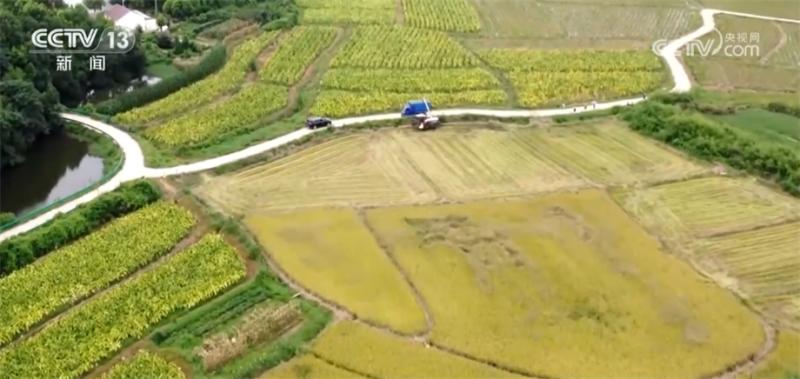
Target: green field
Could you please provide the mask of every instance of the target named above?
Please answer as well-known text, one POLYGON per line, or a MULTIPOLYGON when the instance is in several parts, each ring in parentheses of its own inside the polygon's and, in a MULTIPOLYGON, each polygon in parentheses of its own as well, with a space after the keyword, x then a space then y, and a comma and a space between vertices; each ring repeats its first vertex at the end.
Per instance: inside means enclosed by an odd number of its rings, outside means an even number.
POLYGON ((483 28, 480 36, 464 38, 467 44, 474 47, 527 47, 560 49, 567 48, 631 48, 648 50, 653 41, 660 38, 674 38, 689 32, 700 25, 699 15, 687 7, 684 1, 670 0, 635 1, 625 0, 561 1, 539 0, 474 0, 482 20, 483 28))
POLYGON ((717 116, 717 119, 760 142, 771 145, 783 147, 793 151, 800 152, 800 118, 784 114, 772 112, 759 108, 753 108, 741 111, 738 111, 732 115, 717 116))

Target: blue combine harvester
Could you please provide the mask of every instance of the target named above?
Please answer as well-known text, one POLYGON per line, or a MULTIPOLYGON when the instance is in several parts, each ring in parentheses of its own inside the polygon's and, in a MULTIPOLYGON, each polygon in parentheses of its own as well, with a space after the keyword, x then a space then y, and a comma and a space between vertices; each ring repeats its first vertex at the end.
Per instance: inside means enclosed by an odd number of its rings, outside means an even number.
POLYGON ((426 98, 421 100, 413 100, 408 102, 401 113, 402 117, 412 118, 412 126, 420 130, 424 130, 436 127, 439 123, 439 119, 437 117, 429 116, 428 113, 433 109, 431 104, 426 98))

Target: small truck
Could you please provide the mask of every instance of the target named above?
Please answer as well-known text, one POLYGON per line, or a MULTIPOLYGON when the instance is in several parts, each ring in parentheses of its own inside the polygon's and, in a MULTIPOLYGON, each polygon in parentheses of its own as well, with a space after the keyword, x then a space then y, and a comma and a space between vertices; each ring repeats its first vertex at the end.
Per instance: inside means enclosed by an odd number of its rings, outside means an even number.
POLYGON ((315 129, 320 128, 327 127, 332 125, 332 121, 330 119, 321 117, 311 117, 306 120, 306 126, 310 129, 315 129))
POLYGON ((409 101, 403 109, 401 116, 403 117, 410 118, 412 127, 419 130, 426 130, 434 128, 439 125, 440 121, 437 117, 430 116, 428 113, 432 110, 432 105, 426 98, 421 100, 415 100, 409 101))

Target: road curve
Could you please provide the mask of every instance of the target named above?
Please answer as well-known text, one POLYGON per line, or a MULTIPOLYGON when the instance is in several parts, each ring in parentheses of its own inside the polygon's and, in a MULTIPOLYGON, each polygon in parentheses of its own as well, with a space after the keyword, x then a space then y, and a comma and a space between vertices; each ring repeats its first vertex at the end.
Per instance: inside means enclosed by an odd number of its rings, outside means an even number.
MULTIPOLYGON (((61 213, 68 212, 80 205, 89 202, 104 193, 112 191, 125 182, 141 178, 156 178, 200 172, 252 157, 301 139, 315 132, 304 128, 232 153, 202 161, 168 168, 149 168, 145 166, 144 155, 136 140, 123 131, 109 124, 78 114, 62 113, 63 118, 82 124, 89 128, 108 135, 120 146, 124 154, 123 168, 110 180, 91 191, 17 226, 0 233, 0 241, 28 231, 45 223, 61 213)), ((703 9, 700 13, 704 24, 700 28, 680 38, 670 41, 660 50, 660 54, 667 64, 674 82, 673 92, 686 92, 692 88, 692 82, 679 57, 678 51, 689 42, 710 32, 715 29, 714 15, 723 14, 781 22, 800 23, 800 20, 788 19, 712 9, 703 9)), ((576 107, 529 110, 525 109, 513 110, 465 108, 436 110, 431 113, 437 116, 455 116, 470 115, 505 118, 518 117, 547 117, 579 113, 635 104, 643 100, 639 97, 576 107)), ((388 113, 338 119, 333 121, 334 128, 376 121, 396 120, 402 117, 397 113, 388 113)))

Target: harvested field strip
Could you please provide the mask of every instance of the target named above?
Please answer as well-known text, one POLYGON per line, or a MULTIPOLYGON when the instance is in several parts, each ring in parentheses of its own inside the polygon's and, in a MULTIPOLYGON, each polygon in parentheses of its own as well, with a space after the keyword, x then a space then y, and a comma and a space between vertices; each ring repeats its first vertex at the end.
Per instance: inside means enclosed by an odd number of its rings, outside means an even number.
POLYGON ((434 349, 427 348, 423 345, 351 321, 343 321, 326 330, 311 348, 313 353, 344 367, 380 378, 519 378, 521 377, 492 367, 434 349))
POLYGON ((305 288, 348 309, 359 317, 374 323, 387 326, 406 334, 422 333, 427 327, 425 316, 408 285, 353 210, 321 209, 302 211, 276 216, 253 215, 246 218, 245 223, 281 268, 305 288))
POLYGON ((800 310, 793 302, 800 298, 800 255, 797 250, 800 245, 800 223, 789 223, 745 232, 730 234, 697 242, 696 257, 713 275, 728 278, 727 284, 750 299, 755 303, 765 307, 769 314, 776 314, 796 327, 800 325, 800 310))
MULTIPOLYGON (((656 243, 600 190, 546 195, 529 201, 486 201, 457 204, 367 209, 367 221, 382 242, 389 246, 398 263, 425 300, 435 322, 430 338, 436 346, 536 376, 558 377, 696 377, 711 373, 744 359, 764 345, 765 337, 758 318, 731 293, 697 274, 689 265, 660 251, 656 243)), ((314 351, 329 359, 335 359, 314 346, 314 351)), ((360 358, 363 354, 352 351, 345 355, 360 358)), ((331 349, 345 352, 346 345, 331 349)))
POLYGON ((551 161, 538 159, 536 151, 518 143, 518 132, 496 131, 481 129, 448 133, 420 135, 413 133, 391 133, 390 137, 398 144, 406 156, 450 198, 459 199, 487 196, 510 195, 553 190, 584 185, 580 179, 566 172, 559 166, 551 161), (548 178, 544 182, 541 178, 548 178))
POLYGON ((793 220, 800 219, 800 202, 794 199, 776 192, 750 179, 713 177, 667 184, 637 191, 630 192, 622 196, 622 204, 656 232, 665 229, 670 229, 685 236, 706 237, 756 228, 793 220))
POLYGON ((588 126, 571 126, 560 128, 552 128, 545 132, 533 132, 520 135, 530 141, 531 146, 535 146, 545 156, 566 166, 576 174, 603 185, 616 185, 679 179, 703 173, 706 169, 628 130, 624 126, 614 123, 607 123, 588 126))
POLYGON ((326 206, 360 206, 386 204, 406 204, 434 200, 435 194, 418 172, 403 162, 401 153, 397 147, 376 140, 378 136, 360 135, 335 140, 313 147, 271 164, 261 165, 230 175, 221 177, 203 186, 199 191, 207 200, 231 212, 245 214, 274 210, 293 209, 299 207, 326 206))
POLYGON ((164 202, 158 202, 111 222, 104 227, 73 243, 57 250, 28 266, 0 279, 0 345, 7 343, 16 335, 34 325, 59 309, 102 289, 166 253, 186 235, 196 221, 190 212, 178 206, 164 202))
POLYGON ((245 267, 234 250, 224 242, 219 235, 208 235, 185 251, 181 252, 141 275, 72 309, 62 317, 47 325, 43 330, 29 338, 9 346, 0 352, 0 370, 6 378, 18 378, 22 379, 51 377, 55 373, 64 378, 78 377, 91 369, 100 361, 119 349, 125 341, 141 337, 149 328, 175 311, 189 308, 210 297, 242 278, 245 273, 245 267))

